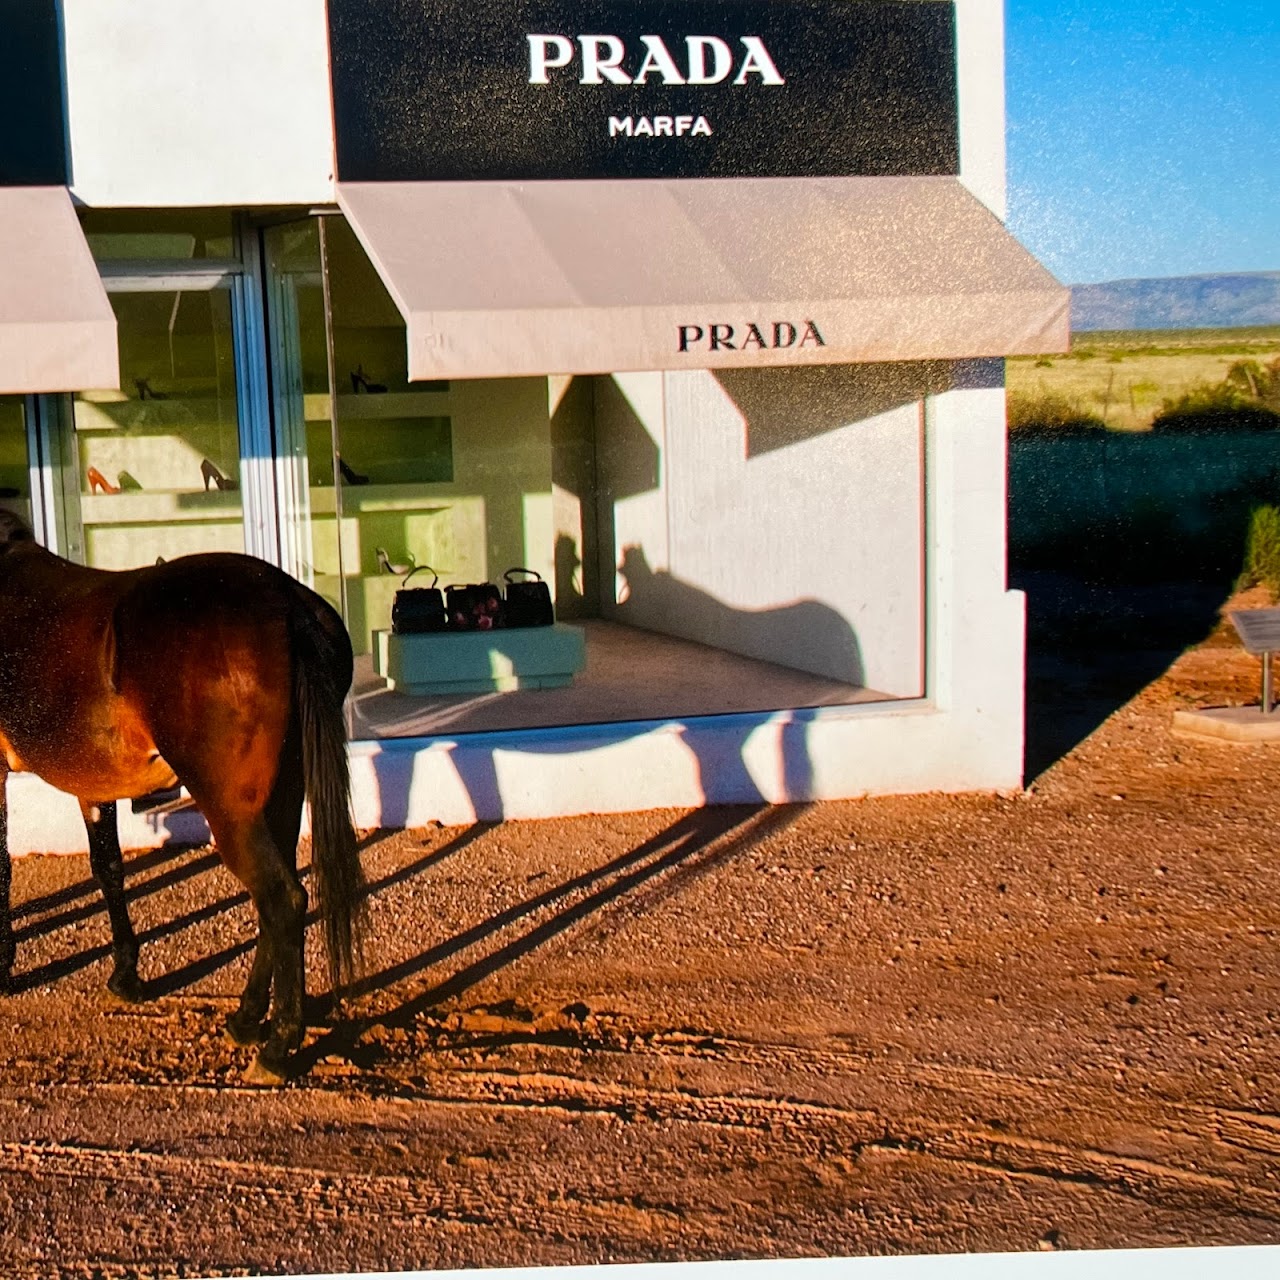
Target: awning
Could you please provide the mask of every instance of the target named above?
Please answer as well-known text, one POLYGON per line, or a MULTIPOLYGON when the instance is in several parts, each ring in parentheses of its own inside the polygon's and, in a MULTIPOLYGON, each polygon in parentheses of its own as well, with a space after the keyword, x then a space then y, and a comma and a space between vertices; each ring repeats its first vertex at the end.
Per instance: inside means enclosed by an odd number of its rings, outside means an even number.
POLYGON ((119 372, 115 318, 65 187, 17 187, 0 189, 0 393, 36 393, 119 387, 119 372))
POLYGON ((1066 351, 1070 295, 957 179, 946 177, 338 184, 338 200, 407 323, 410 380, 545 374, 982 357, 1066 351))

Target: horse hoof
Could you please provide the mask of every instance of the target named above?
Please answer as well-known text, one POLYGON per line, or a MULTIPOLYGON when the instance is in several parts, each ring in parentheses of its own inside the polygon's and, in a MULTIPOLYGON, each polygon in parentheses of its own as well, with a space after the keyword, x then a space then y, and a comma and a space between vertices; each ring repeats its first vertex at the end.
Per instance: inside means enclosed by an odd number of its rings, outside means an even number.
POLYGON ((241 1047, 245 1047, 260 1044, 267 1038, 267 1025, 265 1021, 254 1021, 237 1013, 228 1017, 225 1026, 226 1033, 235 1044, 241 1047))
POLYGON ((246 1083, 275 1087, 282 1086, 286 1080, 286 1075, 284 1065, 276 1066, 263 1062, 261 1054, 258 1054, 244 1072, 243 1077, 246 1083))
POLYGON ((145 990, 136 972, 131 970, 113 972, 107 983, 108 992, 119 1000, 127 1004, 137 1004, 145 1001, 145 990))

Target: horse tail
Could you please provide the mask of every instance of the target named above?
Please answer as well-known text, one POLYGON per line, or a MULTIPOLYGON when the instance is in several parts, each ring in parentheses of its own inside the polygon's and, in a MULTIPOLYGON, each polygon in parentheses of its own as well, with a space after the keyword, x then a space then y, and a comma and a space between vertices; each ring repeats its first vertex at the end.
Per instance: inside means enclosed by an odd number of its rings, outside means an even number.
POLYGON ((290 628, 294 654, 294 695, 301 739, 304 788, 311 807, 312 865, 333 990, 338 993, 355 975, 361 961, 361 939, 365 918, 365 885, 351 813, 349 764, 343 706, 352 675, 351 644, 341 621, 324 601, 308 592, 291 609, 290 628))

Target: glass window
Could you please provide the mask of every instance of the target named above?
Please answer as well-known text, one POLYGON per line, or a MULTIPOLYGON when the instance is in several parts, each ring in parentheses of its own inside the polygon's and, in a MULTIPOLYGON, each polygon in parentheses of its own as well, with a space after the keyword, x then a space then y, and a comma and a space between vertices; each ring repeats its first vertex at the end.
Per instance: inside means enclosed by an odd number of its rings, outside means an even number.
POLYGON ((2 396, 0 400, 0 509, 10 510, 30 526, 32 518, 30 503, 30 483, 28 463, 28 441, 26 425, 25 398, 18 396, 2 396))
POLYGON ((183 262, 232 259, 239 256, 233 213, 228 209, 151 211, 121 210, 82 210, 81 224, 93 255, 99 263, 183 262))
POLYGON ((213 550, 242 550, 244 546, 239 479, 240 451, 231 290, 225 287, 109 293, 118 323, 121 390, 80 393, 74 403, 74 438, 79 490, 69 496, 78 503, 85 562, 101 568, 127 568, 182 554, 213 550))
POLYGON ((264 235, 269 286, 269 326, 277 336, 273 344, 281 452, 292 460, 292 515, 286 543, 294 559, 293 570, 343 612, 358 654, 369 652, 375 630, 389 627, 392 600, 405 566, 429 564, 448 574, 457 559, 453 494, 456 483, 450 388, 445 382, 408 384, 404 321, 343 219, 325 218, 325 252, 333 319, 326 331, 319 220, 314 218, 267 229, 264 235), (332 337, 336 398, 329 397, 329 341, 332 337))
POLYGON ((405 323, 350 227, 336 216, 294 222, 264 233, 282 451, 293 459, 293 570, 343 610, 357 654, 351 728, 362 738, 690 716, 916 697, 923 693, 923 397, 943 388, 929 368, 915 365, 575 377, 528 377, 409 384, 405 323), (551 588, 558 632, 479 632, 461 642, 418 644, 412 662, 388 639, 392 603, 407 571, 423 564, 438 572, 441 584, 502 583, 508 569, 532 569, 551 588))

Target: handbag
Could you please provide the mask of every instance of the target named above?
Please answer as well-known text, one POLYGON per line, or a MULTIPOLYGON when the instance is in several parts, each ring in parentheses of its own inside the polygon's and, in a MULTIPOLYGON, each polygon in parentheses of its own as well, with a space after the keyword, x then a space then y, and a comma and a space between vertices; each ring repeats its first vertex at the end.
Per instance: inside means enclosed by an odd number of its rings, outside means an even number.
POLYGON ((492 583, 451 585, 446 588, 446 605, 449 629, 468 631, 497 629, 503 625, 503 601, 498 587, 492 583))
POLYGON ((555 622, 554 610, 548 585, 536 571, 518 567, 507 570, 504 575, 505 589, 504 614, 507 627, 526 627, 549 626, 555 622), (525 574, 533 577, 534 581, 512 581, 512 574, 525 574))
POLYGON ((391 620, 393 634, 410 634, 441 631, 446 629, 448 622, 443 595, 437 585, 439 576, 429 566, 420 565, 405 575, 402 581, 407 584, 415 573, 424 570, 434 573, 432 585, 426 588, 402 588, 396 591, 393 601, 391 620))

